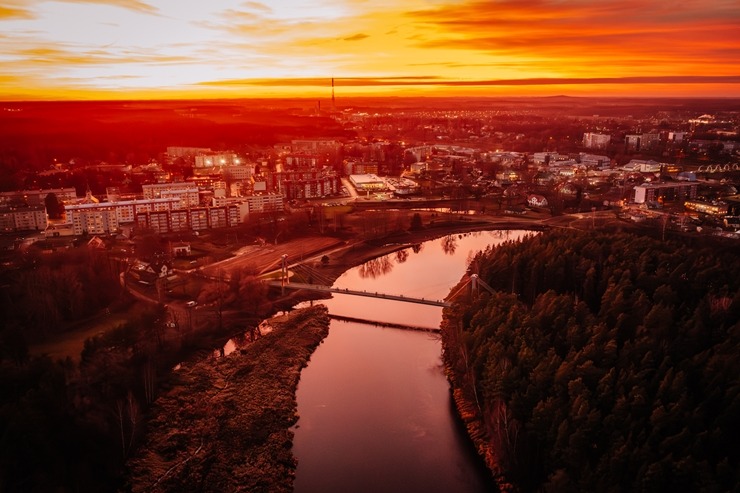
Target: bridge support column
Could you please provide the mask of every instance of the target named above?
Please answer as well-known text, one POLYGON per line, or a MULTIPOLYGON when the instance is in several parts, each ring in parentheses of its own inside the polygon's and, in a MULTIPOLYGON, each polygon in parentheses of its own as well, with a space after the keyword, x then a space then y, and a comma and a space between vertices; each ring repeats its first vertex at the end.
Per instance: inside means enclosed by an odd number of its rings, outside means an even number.
POLYGON ((287 254, 283 254, 281 258, 281 294, 284 295, 285 285, 289 283, 288 266, 287 258, 287 254))
POLYGON ((470 277, 471 296, 475 298, 478 294, 479 289, 478 282, 479 278, 477 274, 472 274, 470 277))

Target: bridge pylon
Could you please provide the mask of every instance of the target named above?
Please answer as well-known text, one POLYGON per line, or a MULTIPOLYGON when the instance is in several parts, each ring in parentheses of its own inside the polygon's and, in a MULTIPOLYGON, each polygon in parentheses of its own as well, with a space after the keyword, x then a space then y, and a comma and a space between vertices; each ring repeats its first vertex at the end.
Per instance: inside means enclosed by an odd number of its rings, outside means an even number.
POLYGON ((490 293, 493 294, 494 292, 493 288, 492 288, 476 274, 471 274, 470 277, 471 295, 476 296, 479 294, 479 290, 481 286, 485 289, 490 293))
POLYGON ((289 284, 289 276, 288 269, 287 254, 283 254, 281 258, 281 294, 284 295, 285 285, 289 284))

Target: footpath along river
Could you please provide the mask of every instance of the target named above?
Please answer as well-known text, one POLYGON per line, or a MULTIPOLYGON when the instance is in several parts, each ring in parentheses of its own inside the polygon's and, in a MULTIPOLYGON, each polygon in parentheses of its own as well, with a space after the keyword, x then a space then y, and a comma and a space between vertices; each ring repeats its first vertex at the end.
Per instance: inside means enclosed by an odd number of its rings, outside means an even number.
MULTIPOLYGON (((294 486, 296 493, 339 491, 364 492, 479 492, 496 490, 489 474, 476 454, 456 416, 447 381, 443 372, 440 341, 436 333, 387 328, 370 324, 333 320, 327 338, 316 350, 301 374, 297 395, 299 420, 296 424, 293 451, 298 461, 294 486)), ((451 235, 382 257, 347 271, 334 283, 335 287, 429 299, 443 299, 462 276, 472 255, 490 245, 523 237, 528 232, 501 230, 451 235)), ((368 320, 434 328, 439 326, 443 310, 439 307, 338 294, 323 302, 332 314, 368 320)))

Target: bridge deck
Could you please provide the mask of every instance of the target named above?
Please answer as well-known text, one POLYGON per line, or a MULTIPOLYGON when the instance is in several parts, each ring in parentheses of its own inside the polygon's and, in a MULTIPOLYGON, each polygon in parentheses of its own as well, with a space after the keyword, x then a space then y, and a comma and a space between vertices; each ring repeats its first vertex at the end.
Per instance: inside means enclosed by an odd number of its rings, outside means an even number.
POLYGON ((350 322, 354 322, 364 324, 375 325, 380 327, 384 327, 398 329, 431 332, 440 332, 440 327, 425 327, 393 322, 386 322, 370 320, 363 318, 332 314, 328 314, 330 318, 336 320, 350 322))
POLYGON ((422 298, 418 298, 400 295, 394 295, 382 293, 336 288, 321 285, 298 283, 288 283, 283 286, 281 282, 277 281, 269 281, 268 284, 272 286, 289 288, 290 289, 304 289, 322 292, 327 292, 368 297, 413 303, 444 307, 451 306, 451 303, 440 300, 433 300, 422 298))

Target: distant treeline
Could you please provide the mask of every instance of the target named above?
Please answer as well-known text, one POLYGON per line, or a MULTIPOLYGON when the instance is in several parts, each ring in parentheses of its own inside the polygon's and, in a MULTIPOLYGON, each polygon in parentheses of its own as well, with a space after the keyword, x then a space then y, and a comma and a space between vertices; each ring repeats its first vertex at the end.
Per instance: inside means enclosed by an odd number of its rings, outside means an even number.
POLYGON ((160 158, 168 146, 188 146, 245 152, 250 145, 270 147, 277 143, 299 138, 329 138, 352 137, 354 132, 345 130, 333 119, 315 115, 315 102, 304 101, 291 107, 290 102, 268 106, 250 101, 210 102, 173 102, 50 102, 6 103, 13 111, 0 112, 0 190, 13 190, 28 186, 34 188, 45 185, 33 183, 35 172, 49 169, 54 162, 67 163, 72 159, 79 165, 98 163, 141 165, 160 158))
POLYGON ((558 231, 535 235, 519 243, 509 242, 476 255, 469 268, 495 290, 461 302, 445 312, 444 355, 453 380, 479 414, 494 454, 508 481, 521 491, 730 491, 740 484, 737 438, 740 434, 740 258, 735 251, 698 248, 633 235, 558 231))

